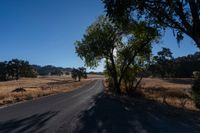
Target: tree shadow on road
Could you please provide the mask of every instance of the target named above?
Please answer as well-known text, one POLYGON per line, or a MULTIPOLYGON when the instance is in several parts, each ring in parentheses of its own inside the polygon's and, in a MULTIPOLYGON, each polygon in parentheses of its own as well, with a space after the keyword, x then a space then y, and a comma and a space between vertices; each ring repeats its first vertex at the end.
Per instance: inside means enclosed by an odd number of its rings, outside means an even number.
POLYGON ((78 133, 198 133, 200 130, 200 113, 197 111, 192 111, 181 109, 166 105, 161 104, 154 101, 147 100, 143 98, 132 98, 132 99, 124 97, 119 98, 119 97, 110 96, 103 94, 95 97, 95 105, 90 109, 82 113, 79 117, 79 123, 76 128, 75 132, 78 133))
POLYGON ((30 133, 39 132, 37 131, 44 132, 39 130, 44 126, 46 122, 56 115, 59 112, 45 112, 47 113, 37 114, 21 119, 16 119, 10 120, 6 122, 1 123, 0 121, 0 133, 9 133, 13 132, 22 133, 30 133))

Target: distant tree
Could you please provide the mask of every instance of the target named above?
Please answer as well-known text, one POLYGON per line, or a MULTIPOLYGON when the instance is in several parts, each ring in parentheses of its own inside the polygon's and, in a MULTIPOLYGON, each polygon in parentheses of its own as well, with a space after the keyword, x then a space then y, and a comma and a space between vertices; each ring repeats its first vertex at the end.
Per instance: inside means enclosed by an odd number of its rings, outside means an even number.
POLYGON ((66 75, 70 75, 70 72, 66 71, 65 74, 66 75))
POLYGON ((0 81, 4 81, 8 80, 8 75, 7 70, 8 72, 7 66, 7 62, 0 62, 0 81))
POLYGON ((79 73, 78 76, 79 82, 81 79, 82 78, 87 78, 87 75, 86 68, 82 67, 79 67, 78 69, 79 73))
POLYGON ((75 80, 77 80, 78 77, 78 82, 79 80, 80 82, 81 78, 87 78, 86 68, 82 67, 80 67, 77 69, 73 68, 72 72, 71 73, 72 78, 75 80))
POLYGON ((66 68, 58 67, 50 65, 42 66, 35 65, 31 65, 34 70, 36 70, 39 75, 44 75, 42 76, 46 75, 50 75, 50 74, 55 72, 56 71, 62 71, 64 75, 65 74, 67 74, 64 72, 71 72, 72 68, 66 68))
POLYGON ((167 59, 163 59, 165 60, 163 64, 161 59, 161 62, 156 60, 157 58, 158 60, 158 55, 155 57, 154 57, 152 62, 151 63, 149 68, 148 69, 149 74, 156 77, 157 76, 161 76, 161 73, 163 73, 163 76, 181 78, 190 78, 193 76, 193 72, 196 71, 200 71, 200 52, 196 52, 196 53, 185 56, 175 58, 171 58, 171 56, 170 55, 167 59))
POLYGON ((20 60, 16 59, 12 59, 12 60, 8 62, 8 75, 9 75, 11 79, 16 79, 17 81, 20 77, 20 71, 22 67, 22 62, 20 60))
POLYGON ((37 72, 30 66, 28 61, 26 61, 15 59, 13 59, 7 62, 1 62, 0 65, 0 81, 13 80, 13 79, 17 80, 21 77, 37 77, 37 72))
POLYGON ((38 74, 38 72, 34 69, 30 67, 29 72, 28 70, 25 76, 25 77, 36 78, 37 78, 38 74))
POLYGON ((33 70, 33 67, 28 63, 30 62, 26 61, 20 60, 21 65, 20 68, 20 75, 19 73, 20 77, 30 77, 34 78, 37 77, 38 74, 34 68, 33 70))
POLYGON ((193 75, 193 71, 200 71, 200 53, 198 52, 194 53, 196 54, 184 56, 183 57, 179 57, 174 60, 174 65, 175 63, 174 67, 175 77, 192 77, 193 75))
POLYGON ((60 70, 55 70, 51 72, 51 75, 55 75, 59 76, 63 75, 63 72, 60 70))
POLYGON ((200 47, 200 1, 198 0, 101 0, 105 3, 105 7, 107 11, 107 15, 108 15, 116 22, 123 23, 121 24, 126 25, 127 22, 136 20, 147 21, 149 22, 149 24, 155 27, 168 28, 172 28, 175 33, 176 31, 176 37, 178 42, 183 39, 183 33, 184 33, 193 39, 199 49, 200 47))
POLYGON ((105 59, 106 66, 106 72, 105 72, 108 76, 115 92, 115 93, 120 94, 121 92, 121 84, 129 68, 139 64, 139 62, 143 62, 142 59, 148 58, 151 52, 151 43, 155 41, 158 37, 158 33, 156 29, 148 27, 145 23, 133 23, 129 24, 129 28, 127 28, 125 32, 119 28, 106 17, 100 16, 97 21, 92 24, 88 28, 82 40, 75 43, 76 49, 77 54, 84 60, 86 65, 92 68, 98 66, 98 63, 103 59, 105 59), (128 40, 124 43, 123 40, 128 40))
POLYGON ((171 62, 169 61, 173 59, 172 53, 169 48, 162 48, 162 50, 157 53, 157 56, 154 56, 155 59, 157 63, 157 68, 156 68, 159 72, 162 78, 163 78, 168 74, 169 74, 171 69, 172 69, 173 66, 171 64, 173 63, 169 63, 171 62))
POLYGON ((71 75, 74 80, 77 80, 78 74, 78 70, 74 68, 73 68, 71 72, 71 75))

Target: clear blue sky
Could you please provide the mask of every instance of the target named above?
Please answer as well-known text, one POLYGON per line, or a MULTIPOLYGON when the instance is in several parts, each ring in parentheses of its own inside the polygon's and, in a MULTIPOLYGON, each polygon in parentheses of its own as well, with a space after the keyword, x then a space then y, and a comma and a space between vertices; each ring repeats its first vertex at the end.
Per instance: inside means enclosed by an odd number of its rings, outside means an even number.
MULTIPOLYGON (((100 15, 104 14, 104 10, 103 5, 100 0, 0 0, 0 61, 9 60, 13 58, 17 58, 27 60, 32 64, 45 65, 52 65, 66 67, 74 67, 83 66, 84 63, 79 59, 75 53, 74 42, 81 39, 87 27, 100 15)), ((161 49, 161 47, 169 47, 174 54, 175 57, 180 56, 186 55, 194 52, 198 50, 190 39, 186 37, 182 43, 179 49, 176 40, 173 36, 171 31, 167 31, 160 44, 156 44, 153 49, 153 53, 155 53, 161 49)), ((104 68, 102 64, 96 71, 100 71, 104 68)))

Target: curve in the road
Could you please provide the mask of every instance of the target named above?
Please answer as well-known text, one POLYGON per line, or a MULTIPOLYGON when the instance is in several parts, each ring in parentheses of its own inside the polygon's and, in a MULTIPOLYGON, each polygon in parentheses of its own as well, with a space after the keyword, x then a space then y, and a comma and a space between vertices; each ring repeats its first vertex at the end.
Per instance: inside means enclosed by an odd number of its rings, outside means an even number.
POLYGON ((27 102, 18 104, 4 108, 0 109, 0 133, 35 133, 44 132, 48 133, 59 132, 70 132, 73 130, 74 124, 72 121, 82 111, 86 110, 92 106, 92 98, 103 91, 103 85, 101 80, 96 80, 83 87, 77 90, 67 93, 60 94, 52 96, 50 96, 27 102))

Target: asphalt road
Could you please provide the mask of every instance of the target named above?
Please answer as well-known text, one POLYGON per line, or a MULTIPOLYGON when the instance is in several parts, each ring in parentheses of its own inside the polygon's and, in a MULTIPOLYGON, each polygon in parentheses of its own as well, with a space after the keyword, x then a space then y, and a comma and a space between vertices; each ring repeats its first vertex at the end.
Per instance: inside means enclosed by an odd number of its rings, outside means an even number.
POLYGON ((96 80, 85 86, 77 90, 67 93, 60 94, 52 96, 45 97, 30 101, 14 105, 0 109, 0 133, 53 133, 72 132, 76 126, 76 118, 82 111, 89 110, 93 105, 93 97, 101 93, 103 89, 103 85, 101 80, 96 80))

